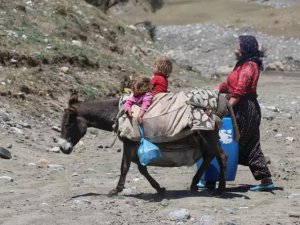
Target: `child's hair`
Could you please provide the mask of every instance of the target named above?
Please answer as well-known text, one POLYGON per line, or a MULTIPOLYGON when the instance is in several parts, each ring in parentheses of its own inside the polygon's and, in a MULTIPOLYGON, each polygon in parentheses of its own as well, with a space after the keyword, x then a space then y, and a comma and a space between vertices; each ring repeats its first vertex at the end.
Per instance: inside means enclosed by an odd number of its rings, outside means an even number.
POLYGON ((139 77, 134 77, 132 81, 132 88, 131 86, 134 96, 140 96, 146 93, 147 92, 152 92, 152 86, 150 80, 151 79, 144 76, 137 76, 139 77))
POLYGON ((172 71, 172 62, 169 58, 165 57, 161 57, 156 60, 155 59, 154 66, 157 66, 158 70, 158 72, 162 75, 166 77, 169 77, 172 71))

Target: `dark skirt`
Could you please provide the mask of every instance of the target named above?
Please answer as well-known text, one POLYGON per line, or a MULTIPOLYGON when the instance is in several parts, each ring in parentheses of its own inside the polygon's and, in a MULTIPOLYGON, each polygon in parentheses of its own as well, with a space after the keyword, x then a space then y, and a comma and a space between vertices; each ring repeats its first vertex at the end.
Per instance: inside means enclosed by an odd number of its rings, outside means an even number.
POLYGON ((234 110, 239 128, 241 134, 239 144, 239 164, 244 165, 249 167, 253 175, 256 180, 260 180, 264 178, 270 178, 271 174, 269 169, 265 160, 264 154, 262 152, 260 144, 260 132, 261 112, 260 107, 257 100, 255 96, 245 96, 240 99, 238 103, 234 106, 234 110))

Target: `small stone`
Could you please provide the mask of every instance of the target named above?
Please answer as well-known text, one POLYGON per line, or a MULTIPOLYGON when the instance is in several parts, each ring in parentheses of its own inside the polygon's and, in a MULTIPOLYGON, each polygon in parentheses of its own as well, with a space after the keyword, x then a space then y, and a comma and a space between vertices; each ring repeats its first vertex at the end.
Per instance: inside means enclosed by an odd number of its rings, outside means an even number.
POLYGON ((58 147, 54 147, 48 150, 49 152, 60 153, 60 148, 58 147))
POLYGON ((69 67, 63 66, 65 67, 61 67, 60 69, 63 73, 67 74, 69 71, 69 67))
POLYGON ((273 106, 266 106, 265 108, 270 111, 275 112, 279 112, 279 109, 277 107, 273 106))
POLYGON ((48 165, 49 163, 50 162, 46 159, 43 159, 43 158, 39 160, 38 161, 37 163, 41 165, 48 165))
POLYGON ((77 40, 72 40, 72 45, 79 47, 82 47, 82 42, 77 40))
POLYGON ((20 124, 23 128, 31 129, 31 125, 27 123, 24 123, 20 124))
POLYGON ((161 205, 165 207, 169 205, 171 203, 167 200, 165 199, 159 203, 161 204, 161 205))
POLYGON ((11 127, 11 132, 18 135, 24 135, 24 132, 20 129, 16 127, 11 127))
POLYGON ((293 142, 294 141, 294 137, 286 137, 286 140, 290 142, 293 142))
POLYGON ((13 178, 8 176, 0 176, 0 181, 3 180, 1 181, 8 182, 13 182, 13 178))
POLYGON ((288 196, 289 199, 300 198, 300 193, 293 193, 288 196))
POLYGON ((169 216, 171 220, 180 221, 184 221, 190 219, 191 215, 190 217, 190 212, 186 209, 180 209, 169 213, 169 216))
POLYGON ((10 143, 9 142, 6 146, 6 148, 11 149, 13 145, 10 143))
POLYGON ((60 127, 56 126, 53 126, 51 129, 58 132, 62 132, 61 131, 60 127))
POLYGON ((40 205, 49 207, 49 204, 48 204, 44 202, 40 205))
POLYGON ((57 164, 49 164, 47 167, 53 170, 64 170, 64 166, 57 164))
POLYGON ((279 138, 277 137, 281 137, 284 136, 280 133, 276 134, 275 137, 279 138))

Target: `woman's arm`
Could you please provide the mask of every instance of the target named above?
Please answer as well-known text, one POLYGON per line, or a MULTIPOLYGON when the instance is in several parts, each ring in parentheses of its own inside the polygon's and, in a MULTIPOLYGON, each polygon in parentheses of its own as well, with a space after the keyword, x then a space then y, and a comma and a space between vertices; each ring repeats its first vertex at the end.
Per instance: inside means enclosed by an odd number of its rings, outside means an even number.
POLYGON ((230 105, 233 106, 239 101, 239 98, 234 97, 230 97, 229 102, 230 105))

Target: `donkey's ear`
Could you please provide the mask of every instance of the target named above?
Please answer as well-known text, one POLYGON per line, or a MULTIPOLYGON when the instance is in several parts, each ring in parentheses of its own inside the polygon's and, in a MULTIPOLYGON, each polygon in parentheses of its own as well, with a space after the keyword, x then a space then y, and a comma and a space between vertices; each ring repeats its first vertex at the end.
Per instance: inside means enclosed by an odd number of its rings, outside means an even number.
POLYGON ((71 90, 71 95, 69 101, 69 106, 70 106, 75 103, 78 103, 79 102, 78 98, 78 94, 76 90, 71 90))

